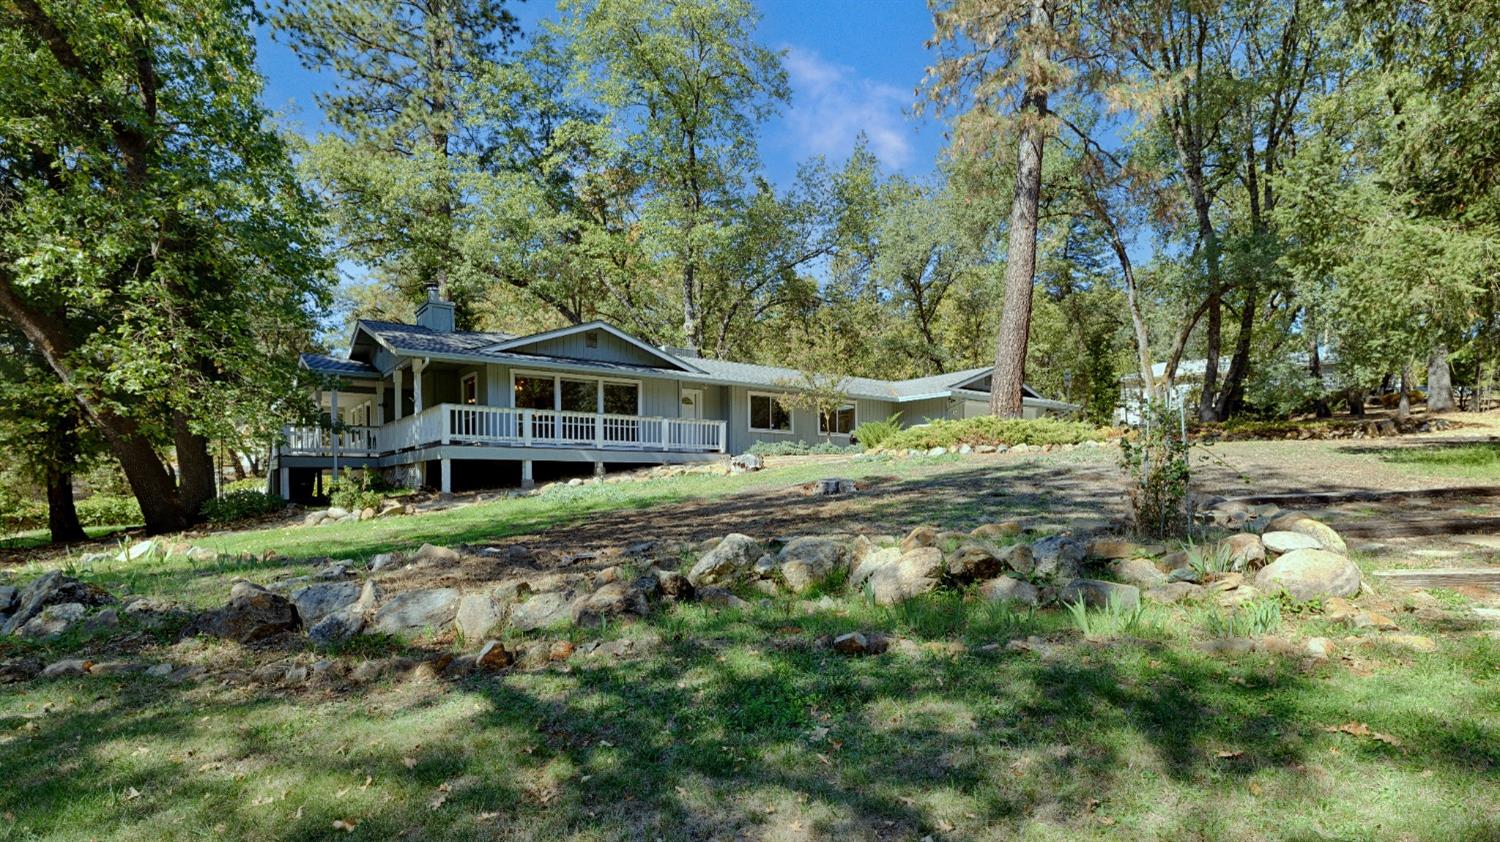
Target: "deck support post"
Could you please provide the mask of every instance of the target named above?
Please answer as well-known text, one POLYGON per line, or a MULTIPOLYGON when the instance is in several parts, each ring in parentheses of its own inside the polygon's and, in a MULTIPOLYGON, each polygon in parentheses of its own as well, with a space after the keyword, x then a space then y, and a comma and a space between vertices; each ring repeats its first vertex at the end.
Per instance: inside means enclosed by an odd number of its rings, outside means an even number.
POLYGON ((341 422, 338 391, 336 387, 331 393, 330 414, 331 425, 330 438, 332 457, 332 465, 331 476, 333 481, 337 482, 339 478, 339 444, 340 434, 339 427, 341 422))
POLYGON ((403 416, 403 387, 404 369, 398 368, 393 371, 394 399, 394 420, 399 421, 403 416))
POLYGON ((596 461, 592 464, 594 469, 593 474, 595 478, 604 478, 606 471, 606 466, 604 461, 596 461))
POLYGON ((278 483, 277 494, 284 499, 290 501, 290 468, 283 466, 278 470, 278 483))
POLYGON ((521 460, 521 488, 528 490, 534 488, 535 484, 533 472, 533 460, 527 459, 521 460))
POLYGON ((452 460, 448 458, 444 458, 440 460, 440 490, 443 495, 450 495, 452 492, 452 460))

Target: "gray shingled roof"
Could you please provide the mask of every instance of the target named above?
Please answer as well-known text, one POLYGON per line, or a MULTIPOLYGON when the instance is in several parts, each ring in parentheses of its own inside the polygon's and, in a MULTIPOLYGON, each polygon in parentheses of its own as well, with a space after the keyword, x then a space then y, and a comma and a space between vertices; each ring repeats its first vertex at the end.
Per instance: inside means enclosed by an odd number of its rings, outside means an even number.
POLYGON ((366 363, 322 354, 303 353, 300 359, 303 366, 317 373, 347 377, 380 378, 380 373, 376 368, 366 363))
POLYGON ((397 351, 419 354, 468 354, 490 345, 500 343, 516 337, 507 333, 455 331, 450 333, 434 331, 426 327, 401 323, 362 319, 357 324, 362 328, 397 351))

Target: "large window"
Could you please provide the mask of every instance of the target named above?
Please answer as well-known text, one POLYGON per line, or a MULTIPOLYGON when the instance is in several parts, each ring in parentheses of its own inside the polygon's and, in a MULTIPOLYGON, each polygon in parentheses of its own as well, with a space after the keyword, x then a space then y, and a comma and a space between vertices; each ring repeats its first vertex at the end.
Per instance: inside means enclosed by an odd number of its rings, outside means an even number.
POLYGON ((628 415, 639 415, 639 384, 631 382, 613 382, 605 381, 602 388, 602 411, 607 414, 628 415))
POLYGON ((572 412, 599 413, 636 416, 640 414, 640 384, 636 382, 528 373, 516 373, 513 378, 516 408, 552 410, 559 409, 572 412))
POLYGON ((561 409, 565 411, 594 413, 598 411, 598 382, 593 380, 564 379, 560 380, 561 386, 561 409))
POLYGON ((849 435, 856 425, 856 413, 855 406, 851 404, 846 404, 831 412, 819 412, 819 419, 820 434, 849 435))
POLYGON ((777 396, 763 393, 749 393, 749 429, 754 432, 792 432, 792 419, 790 413, 777 396))
POLYGON ((467 405, 477 405, 478 397, 478 380, 476 374, 470 373, 462 377, 461 382, 461 403, 467 405))
POLYGON ((538 409, 551 410, 555 409, 555 378, 551 377, 521 376, 514 377, 514 407, 521 409, 538 409))

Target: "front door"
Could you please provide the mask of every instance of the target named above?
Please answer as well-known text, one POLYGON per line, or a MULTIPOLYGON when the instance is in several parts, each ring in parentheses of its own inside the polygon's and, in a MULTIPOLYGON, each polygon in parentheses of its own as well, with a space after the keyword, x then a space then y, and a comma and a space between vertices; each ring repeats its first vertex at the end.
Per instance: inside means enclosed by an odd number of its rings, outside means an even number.
POLYGON ((696 389, 682 389, 681 394, 681 407, 679 416, 685 419, 702 420, 702 390, 696 389))

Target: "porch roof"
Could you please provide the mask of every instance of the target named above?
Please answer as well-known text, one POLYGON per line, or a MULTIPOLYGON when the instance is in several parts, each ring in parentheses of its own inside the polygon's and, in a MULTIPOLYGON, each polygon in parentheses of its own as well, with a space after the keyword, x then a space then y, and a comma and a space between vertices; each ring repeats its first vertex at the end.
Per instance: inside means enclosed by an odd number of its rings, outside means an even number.
POLYGON ((375 367, 363 362, 320 354, 305 353, 300 356, 300 362, 302 366, 316 373, 346 378, 379 379, 381 375, 375 367))

